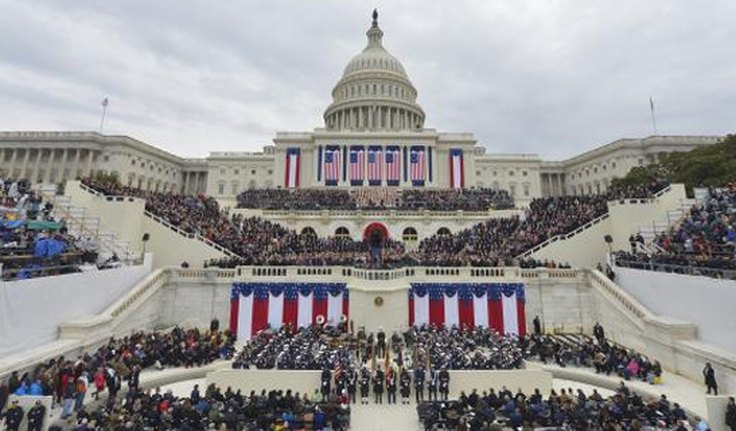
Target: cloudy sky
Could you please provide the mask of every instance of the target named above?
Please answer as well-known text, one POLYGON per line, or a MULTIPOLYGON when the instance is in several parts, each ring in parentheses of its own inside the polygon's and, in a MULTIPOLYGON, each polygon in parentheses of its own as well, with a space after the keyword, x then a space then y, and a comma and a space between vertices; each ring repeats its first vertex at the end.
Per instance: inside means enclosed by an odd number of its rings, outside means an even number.
POLYGON ((561 159, 622 137, 640 137, 652 134, 648 97, 654 97, 659 134, 722 134, 736 131, 736 0, 565 0, 457 0, 325 1, 53 0, 0 0, 0 130, 98 130, 103 96, 110 99, 104 133, 128 135, 184 156, 204 156, 211 150, 256 151, 270 142, 276 130, 309 130, 322 125, 322 113, 330 102, 330 92, 348 61, 363 48, 372 8, 378 6, 385 47, 402 61, 419 93, 418 100, 427 114, 427 126, 443 131, 469 131, 492 152, 533 152, 549 159, 561 159))

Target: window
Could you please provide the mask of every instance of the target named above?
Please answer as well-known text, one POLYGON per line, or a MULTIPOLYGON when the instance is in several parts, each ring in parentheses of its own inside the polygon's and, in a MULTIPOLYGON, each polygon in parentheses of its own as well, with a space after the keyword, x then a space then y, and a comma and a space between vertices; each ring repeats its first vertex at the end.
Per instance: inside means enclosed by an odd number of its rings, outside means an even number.
POLYGON ((516 186, 514 185, 510 185, 509 188, 509 194, 513 197, 517 196, 516 195, 516 186))
POLYGON ((335 237, 340 238, 349 238, 350 236, 349 230, 345 227, 338 227, 335 232, 335 237))
POLYGON ((524 184, 523 189, 524 196, 528 197, 530 194, 530 189, 529 185, 525 185, 524 184))
POLYGON ((271 169, 270 169, 267 171, 268 175, 272 175, 273 174, 273 170, 271 169))
POLYGON ((528 173, 525 169, 523 172, 522 170, 522 175, 525 176, 529 175, 528 174, 528 173))
POLYGON ((493 171, 492 175, 495 177, 497 176, 497 171, 493 171))
POLYGON ((598 168, 596 167, 594 167, 594 174, 598 172, 598 168))
POLYGON ((509 176, 514 176, 514 171, 512 170, 513 171, 509 171, 509 176))
POLYGON ((612 168, 616 168, 616 162, 612 162, 612 164, 611 162, 612 168))
POLYGON ((109 156, 107 155, 105 155, 103 159, 105 161, 103 162, 108 162, 109 160, 109 156))
POLYGON ((300 235, 312 237, 317 237, 317 235, 314 229, 313 228, 308 226, 308 227, 303 228, 300 235))
POLYGON ((235 175, 239 175, 239 169, 234 169, 234 173, 235 175))
POLYGON ((476 176, 481 176, 481 171, 476 171, 476 176))
POLYGON ((451 231, 446 227, 442 227, 438 229, 437 234, 441 236, 446 236, 451 235, 451 231))
POLYGON ((218 194, 220 195, 224 195, 225 184, 220 183, 219 185, 218 183, 218 194))
POLYGON ((252 169, 251 172, 252 175, 256 175, 256 170, 254 169, 252 169))
POLYGON ((225 168, 221 168, 220 170, 220 174, 223 175, 227 174, 226 173, 226 169, 225 168))
POLYGON ((131 165, 134 166, 136 165, 136 160, 134 159, 132 160, 131 161, 131 165))
POLYGON ((402 234, 402 240, 406 242, 417 241, 418 237, 418 235, 416 229, 412 227, 409 227, 405 228, 402 234))

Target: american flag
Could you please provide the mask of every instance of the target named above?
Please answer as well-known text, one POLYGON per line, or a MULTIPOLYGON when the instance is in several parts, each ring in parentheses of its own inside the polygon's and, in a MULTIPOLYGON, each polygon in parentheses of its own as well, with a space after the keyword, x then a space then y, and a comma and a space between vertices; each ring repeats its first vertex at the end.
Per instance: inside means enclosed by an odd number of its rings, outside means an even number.
POLYGON ((410 151, 410 178, 413 185, 424 185, 426 164, 426 155, 423 147, 413 146, 410 151))
POLYGON ((325 152, 324 170, 325 182, 326 185, 337 185, 340 177, 340 148, 336 146, 327 146, 325 152))
POLYGON ((349 164, 350 172, 350 177, 351 185, 362 185, 364 180, 364 176, 365 152, 363 146, 355 146, 350 149, 350 160, 349 164))
POLYGON ((386 148, 385 160, 387 184, 391 186, 398 186, 400 182, 401 163, 400 150, 398 146, 391 146, 386 148))
POLYGON ((382 161, 383 155, 380 147, 368 147, 368 175, 369 185, 381 185, 381 177, 382 161))

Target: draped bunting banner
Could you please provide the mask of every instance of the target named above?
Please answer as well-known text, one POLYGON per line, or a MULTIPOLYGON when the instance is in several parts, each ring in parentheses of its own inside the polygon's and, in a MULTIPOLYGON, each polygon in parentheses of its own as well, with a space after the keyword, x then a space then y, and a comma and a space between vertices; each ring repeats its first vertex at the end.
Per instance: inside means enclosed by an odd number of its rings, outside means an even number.
POLYGON ((365 174, 365 152, 363 146, 352 146, 350 150, 349 162, 350 168, 350 182, 352 186, 363 185, 365 174))
POLYGON ((371 186, 380 186, 381 184, 382 177, 381 173, 383 164, 382 161, 383 159, 382 148, 378 146, 369 146, 368 149, 367 163, 368 167, 367 172, 369 184, 371 186))
POLYGON ((450 149, 450 183, 451 188, 464 188, 464 174, 463 153, 463 149, 450 149))
POLYGON ((348 290, 345 283, 234 283, 231 291, 230 330, 241 340, 250 340, 251 337, 267 327, 278 328, 289 322, 294 328, 304 327, 317 323, 318 316, 323 316, 325 323, 338 324, 343 316, 348 317, 349 301, 348 290))
POLYGON ((409 324, 420 326, 425 324, 453 326, 468 328, 479 326, 491 328, 502 334, 511 334, 523 336, 526 332, 525 305, 525 293, 524 284, 518 283, 412 283, 409 292, 409 324))
POLYGON ((341 161, 340 150, 338 146, 327 146, 325 150, 324 163, 324 176, 326 185, 335 185, 339 182, 341 161))
POLYGON ((386 149, 385 159, 387 186, 398 186, 401 179, 401 153, 398 146, 388 146, 386 149))
POLYGON ((286 155, 285 180, 285 188, 294 188, 299 187, 299 181, 300 173, 299 169, 300 163, 300 148, 288 148, 286 155))
POLYGON ((410 172, 410 178, 413 186, 423 186, 425 182, 426 156, 424 147, 420 146, 412 146, 410 154, 410 163, 411 167, 410 172))

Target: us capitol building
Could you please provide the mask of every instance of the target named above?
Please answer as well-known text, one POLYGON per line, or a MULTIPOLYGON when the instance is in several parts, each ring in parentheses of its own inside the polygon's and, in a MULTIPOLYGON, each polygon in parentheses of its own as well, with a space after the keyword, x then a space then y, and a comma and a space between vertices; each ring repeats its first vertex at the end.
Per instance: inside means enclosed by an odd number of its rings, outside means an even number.
POLYGON ((326 187, 332 188, 393 187, 462 188, 483 187, 508 190, 518 204, 523 206, 535 197, 603 193, 614 178, 623 176, 633 167, 649 164, 665 153, 689 150, 697 146, 715 143, 721 137, 697 136, 653 136, 641 139, 621 139, 563 161, 543 161, 537 154, 488 154, 471 133, 447 133, 425 128, 425 112, 417 102, 418 93, 401 63, 384 48, 382 31, 375 13, 367 34, 367 46, 348 63, 332 92, 332 102, 324 112, 324 127, 304 132, 277 132, 271 145, 265 146, 262 152, 212 152, 205 158, 182 158, 130 137, 105 135, 93 132, 25 131, 0 133, 0 171, 4 176, 56 183, 98 172, 117 175, 122 184, 150 190, 209 194, 227 205, 233 203, 237 194, 246 189, 263 188, 326 187))

